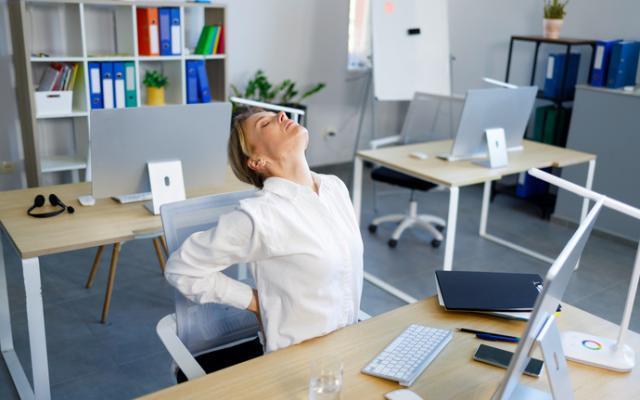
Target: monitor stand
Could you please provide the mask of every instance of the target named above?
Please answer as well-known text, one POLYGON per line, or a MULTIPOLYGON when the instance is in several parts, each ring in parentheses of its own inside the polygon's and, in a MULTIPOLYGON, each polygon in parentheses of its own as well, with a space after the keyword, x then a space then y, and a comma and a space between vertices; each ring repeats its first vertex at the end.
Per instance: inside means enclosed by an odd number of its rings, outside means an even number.
POLYGON ((544 364, 551 390, 551 393, 546 392, 518 383, 509 400, 569 400, 573 399, 573 393, 566 360, 563 352, 561 336, 555 321, 555 315, 551 315, 545 323, 537 336, 536 341, 541 350, 543 356, 544 364))
POLYGON ((147 162, 152 197, 152 201, 145 204, 145 208, 155 215, 160 214, 160 207, 164 204, 182 200, 186 198, 181 160, 171 160, 169 161, 163 161, 147 162))
POLYGON ((475 161, 472 163, 489 168, 497 168, 506 167, 508 164, 508 159, 505 132, 503 128, 487 128, 485 132, 486 143, 489 156, 488 160, 475 161))

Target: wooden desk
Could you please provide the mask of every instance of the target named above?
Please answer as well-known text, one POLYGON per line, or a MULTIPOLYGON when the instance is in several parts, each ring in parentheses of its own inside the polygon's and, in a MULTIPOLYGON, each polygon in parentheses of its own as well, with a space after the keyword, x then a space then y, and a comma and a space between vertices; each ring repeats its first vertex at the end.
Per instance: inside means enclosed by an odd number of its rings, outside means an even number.
MULTIPOLYGON (((460 326, 521 336, 525 322, 505 320, 467 313, 449 313, 438 307, 436 297, 431 297, 319 338, 314 339, 167 389, 144 397, 150 399, 307 399, 309 362, 328 354, 341 355, 344 365, 344 385, 341 399, 383 399, 383 394, 401 387, 393 382, 359 373, 360 369, 368 362, 408 325, 414 323, 454 330, 460 326)), ((454 331, 454 338, 410 388, 425 399, 490 399, 506 370, 473 361, 472 356, 481 342, 472 335, 454 331)), ((636 367, 631 373, 617 373, 568 361, 575 399, 622 399, 640 398, 640 367, 636 367)), ((563 305, 563 310, 558 320, 560 331, 570 329, 588 332, 614 338, 617 332, 616 325, 569 305, 563 305)), ((549 391, 546 375, 540 378, 523 377, 522 382, 542 390, 549 391)), ((640 334, 629 332, 628 344, 640 353, 640 334)), ((492 342, 491 345, 514 351, 516 344, 492 342)))
MULTIPOLYGON (((91 194, 91 183, 73 184, 0 192, 0 224, 21 258, 24 276, 31 360, 34 384, 32 388, 15 353, 12 336, 3 249, 0 240, 0 344, 3 356, 21 398, 35 398, 50 399, 49 377, 39 263, 38 257, 46 255, 127 241, 144 232, 162 230, 161 217, 151 215, 141 203, 120 204, 111 199, 98 199, 93 207, 82 207, 77 200, 78 196, 91 194), (72 214, 64 213, 52 218, 44 219, 33 218, 27 215, 26 211, 37 194, 49 195, 54 192, 65 204, 74 206, 76 212, 72 214)), ((188 192, 189 197, 210 194, 216 194, 250 189, 250 186, 238 181, 228 169, 225 181, 219 186, 188 192)))
MULTIPOLYGON (((488 233, 486 228, 488 223, 491 182, 505 176, 524 172, 532 168, 563 167, 584 163, 588 163, 586 187, 590 189, 592 185, 596 155, 525 140, 521 151, 508 152, 509 162, 506 167, 491 169, 478 165, 469 160, 461 161, 446 161, 436 156, 450 152, 452 140, 440 141, 359 151, 354 162, 354 176, 352 198, 358 221, 361 213, 362 173, 362 163, 366 160, 426 181, 449 187, 450 192, 443 269, 448 270, 452 269, 457 220, 459 188, 484 182, 484 187, 479 234, 484 238, 549 263, 553 263, 553 259, 511 242, 488 233), (417 151, 425 153, 429 156, 425 161, 413 158, 408 155, 417 151)), ((392 294, 408 302, 415 302, 414 298, 365 271, 365 279, 392 294)), ((588 200, 584 199, 582 209, 581 220, 585 217, 588 209, 588 200)))

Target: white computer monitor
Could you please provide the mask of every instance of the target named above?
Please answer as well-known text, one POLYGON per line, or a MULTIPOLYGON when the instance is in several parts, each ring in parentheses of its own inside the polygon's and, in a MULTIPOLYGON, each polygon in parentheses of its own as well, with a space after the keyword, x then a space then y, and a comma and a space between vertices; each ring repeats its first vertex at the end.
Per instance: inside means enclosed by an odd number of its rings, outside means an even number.
POLYGON ((570 280, 575 267, 579 260, 603 204, 603 200, 599 200, 593 207, 578 228, 548 271, 541 291, 515 353, 511 360, 506 374, 494 395, 492 400, 539 399, 550 399, 563 400, 572 398, 572 390, 565 359, 562 349, 560 336, 555 323, 555 314, 570 280), (531 356, 532 351, 536 342, 540 345, 553 395, 519 384, 520 378, 531 356))
POLYGON ((160 107, 141 107, 113 110, 94 110, 91 114, 91 157, 93 197, 100 198, 146 192, 150 191, 147 163, 154 161, 181 160, 184 179, 186 191, 202 189, 222 184, 227 171, 227 144, 230 132, 231 116, 231 104, 227 102, 205 103, 207 104, 171 105, 160 107))
POLYGON ((501 128, 505 131, 507 151, 513 151, 523 149, 523 140, 527 125, 534 105, 538 90, 534 85, 530 87, 473 89, 468 91, 465 100, 456 135, 450 153, 438 156, 451 161, 487 157, 487 145, 485 135, 486 129, 501 128))

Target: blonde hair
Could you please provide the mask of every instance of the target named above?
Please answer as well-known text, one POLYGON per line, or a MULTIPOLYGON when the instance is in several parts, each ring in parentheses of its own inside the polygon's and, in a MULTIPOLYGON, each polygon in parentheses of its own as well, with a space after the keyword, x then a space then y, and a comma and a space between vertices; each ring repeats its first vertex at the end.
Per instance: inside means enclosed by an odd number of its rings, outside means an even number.
POLYGON ((257 172, 248 167, 248 162, 251 154, 249 146, 246 140, 246 133, 243 125, 249 117, 256 113, 265 111, 259 108, 246 108, 234 117, 232 123, 230 136, 228 144, 228 157, 230 165, 235 176, 240 180, 261 189, 264 183, 265 177, 261 175, 257 172))

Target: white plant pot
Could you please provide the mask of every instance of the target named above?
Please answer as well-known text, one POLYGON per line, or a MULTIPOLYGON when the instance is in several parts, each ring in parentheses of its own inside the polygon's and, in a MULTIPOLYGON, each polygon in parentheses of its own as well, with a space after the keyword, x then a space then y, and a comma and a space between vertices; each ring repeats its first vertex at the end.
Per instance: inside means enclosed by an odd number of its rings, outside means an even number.
POLYGON ((543 27, 544 37, 554 39, 559 39, 560 35, 561 28, 563 23, 563 19, 547 19, 545 18, 543 22, 543 27))

